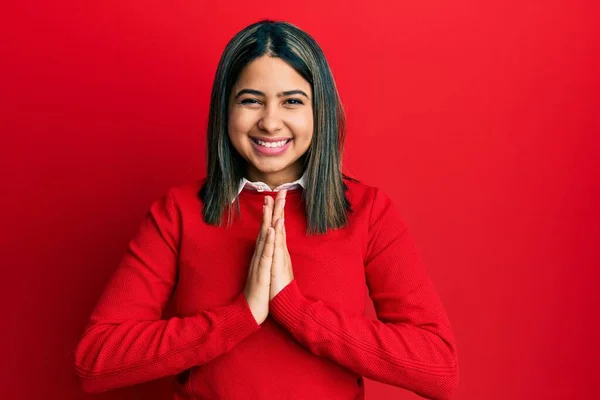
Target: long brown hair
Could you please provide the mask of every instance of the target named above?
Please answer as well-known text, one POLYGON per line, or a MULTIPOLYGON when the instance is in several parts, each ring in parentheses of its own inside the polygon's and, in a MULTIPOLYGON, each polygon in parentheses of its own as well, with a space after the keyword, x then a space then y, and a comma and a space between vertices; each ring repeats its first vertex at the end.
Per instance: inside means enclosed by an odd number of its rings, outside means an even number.
MULTIPOLYGON (((228 206, 231 212, 232 200, 237 193, 239 183, 246 173, 246 162, 233 147, 228 137, 228 98, 243 68, 253 60, 264 55, 280 58, 291 66, 311 85, 313 92, 314 131, 311 145, 302 157, 306 176, 306 187, 302 194, 307 220, 307 234, 326 233, 328 229, 335 229, 345 226, 348 222, 346 212, 353 212, 345 193, 348 188, 343 179, 355 180, 342 173, 342 163, 345 134, 345 116, 331 70, 321 49, 310 35, 288 22, 264 20, 248 26, 239 32, 228 42, 219 62, 212 89, 207 132, 207 178, 199 193, 203 203, 203 215, 205 223, 221 226, 224 212, 228 206)), ((239 203, 236 198, 237 213, 241 215, 239 203)), ((229 212, 228 227, 233 213, 229 212)))

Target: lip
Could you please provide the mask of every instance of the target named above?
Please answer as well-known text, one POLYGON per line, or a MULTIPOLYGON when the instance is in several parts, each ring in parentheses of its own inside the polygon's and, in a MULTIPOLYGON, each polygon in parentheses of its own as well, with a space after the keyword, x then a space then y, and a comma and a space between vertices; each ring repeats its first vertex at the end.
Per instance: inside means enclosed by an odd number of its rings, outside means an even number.
MULTIPOLYGON (((288 143, 280 147, 274 148, 269 148, 261 146, 254 141, 255 140, 250 139, 252 145, 256 152, 262 155, 267 155, 271 156, 276 155, 280 155, 286 151, 293 141, 293 139, 289 138, 281 138, 279 140, 283 140, 290 139, 288 143)), ((258 139, 261 140, 263 139, 258 139)))

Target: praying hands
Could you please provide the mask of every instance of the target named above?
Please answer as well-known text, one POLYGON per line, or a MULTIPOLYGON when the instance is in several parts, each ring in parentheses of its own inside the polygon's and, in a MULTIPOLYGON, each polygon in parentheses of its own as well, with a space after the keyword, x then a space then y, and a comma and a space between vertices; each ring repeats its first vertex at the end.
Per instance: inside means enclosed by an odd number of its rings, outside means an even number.
POLYGON ((262 323, 267 318, 269 309, 269 302, 294 279, 291 259, 287 248, 284 218, 284 211, 286 190, 280 190, 274 200, 269 196, 265 196, 265 203, 263 207, 263 219, 256 243, 255 250, 249 269, 244 293, 249 306, 258 324, 262 323))

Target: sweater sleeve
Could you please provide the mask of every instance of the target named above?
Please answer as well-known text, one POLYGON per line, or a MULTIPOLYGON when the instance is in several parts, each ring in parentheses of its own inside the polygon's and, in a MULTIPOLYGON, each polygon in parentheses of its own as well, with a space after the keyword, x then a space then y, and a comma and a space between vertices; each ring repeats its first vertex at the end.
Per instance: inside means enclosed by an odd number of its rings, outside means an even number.
POLYGON ((162 312, 175 287, 177 275, 178 252, 182 226, 181 216, 171 190, 151 205, 136 235, 130 242, 121 262, 102 293, 93 311, 89 322, 75 350, 75 369, 84 391, 92 393, 140 383, 180 373, 194 366, 206 363, 234 347, 240 341, 260 328, 250 310, 243 293, 239 294, 230 304, 216 308, 203 310, 190 316, 161 319, 162 312))
POLYGON ((295 278, 270 303, 270 314, 310 351, 316 355, 328 358, 358 374, 374 380, 406 389, 426 398, 443 400, 452 398, 459 381, 457 353, 452 329, 443 306, 416 248, 414 241, 389 197, 375 187, 369 226, 369 239, 364 264, 367 283, 377 316, 377 320, 368 319, 364 316, 350 315, 329 302, 304 296, 295 278))

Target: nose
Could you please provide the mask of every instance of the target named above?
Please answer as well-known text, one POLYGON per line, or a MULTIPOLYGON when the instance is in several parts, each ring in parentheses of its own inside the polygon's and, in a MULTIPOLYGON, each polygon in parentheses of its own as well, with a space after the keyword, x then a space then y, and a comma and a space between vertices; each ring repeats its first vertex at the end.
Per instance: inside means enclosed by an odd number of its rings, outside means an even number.
POLYGON ((259 129, 269 133, 273 133, 278 131, 282 128, 283 122, 281 117, 277 109, 272 105, 268 105, 270 106, 264 108, 263 114, 259 120, 258 125, 259 129))

